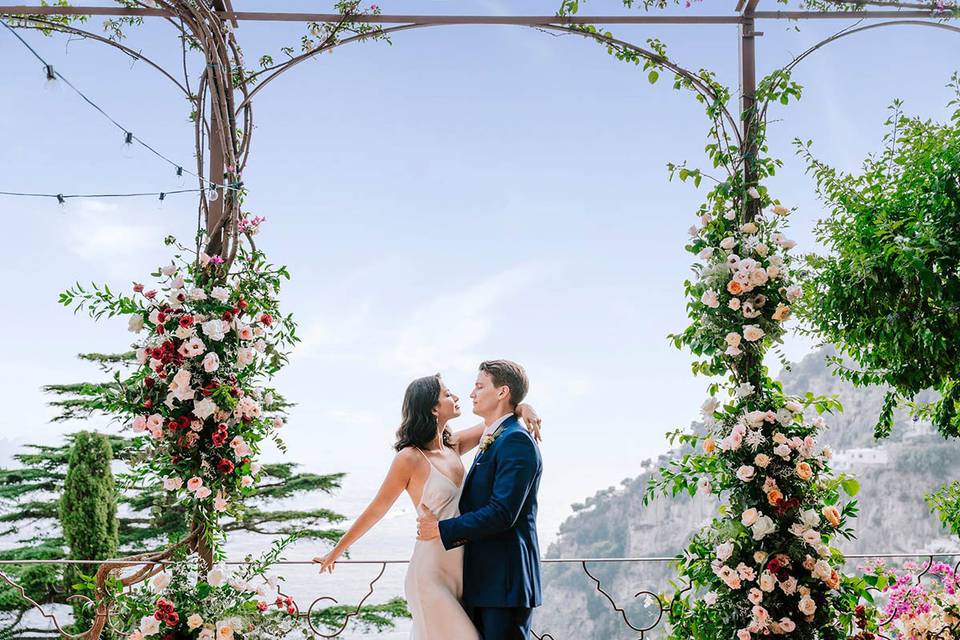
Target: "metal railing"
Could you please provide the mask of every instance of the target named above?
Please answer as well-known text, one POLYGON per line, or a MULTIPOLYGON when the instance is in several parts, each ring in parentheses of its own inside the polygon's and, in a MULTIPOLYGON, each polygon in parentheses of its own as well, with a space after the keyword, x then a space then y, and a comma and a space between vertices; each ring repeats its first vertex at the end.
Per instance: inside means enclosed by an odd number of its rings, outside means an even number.
MULTIPOLYGON (((670 563, 676 560, 676 556, 656 556, 651 557, 581 558, 547 558, 540 560, 543 565, 578 564, 595 589, 605 599, 614 614, 619 616, 625 628, 639 634, 637 640, 644 640, 646 635, 664 622, 665 617, 676 598, 691 590, 692 585, 688 584, 677 591, 667 602, 662 595, 647 589, 641 589, 632 596, 634 600, 643 596, 651 599, 659 607, 651 613, 652 621, 644 625, 631 621, 625 610, 604 587, 602 581, 588 568, 588 564, 670 563)), ((346 614, 339 629, 322 631, 314 626, 313 610, 324 603, 340 604, 334 596, 325 595, 315 598, 305 610, 295 603, 296 616, 304 618, 314 637, 328 639, 339 638, 373 595, 388 566, 409 564, 409 559, 378 559, 374 560, 340 560, 337 565, 356 565, 379 566, 377 574, 368 584, 367 591, 353 611, 346 614)), ((32 599, 24 588, 2 570, 6 566, 49 565, 97 565, 108 562, 137 566, 148 565, 174 565, 171 561, 148 561, 47 559, 43 560, 0 560, 0 581, 18 590, 26 603, 51 622, 56 631, 64 637, 81 637, 66 632, 54 614, 49 613, 45 607, 53 603, 41 604, 32 599)), ((939 553, 881 553, 844 555, 847 561, 862 560, 925 559, 922 568, 916 577, 917 583, 927 576, 937 558, 958 558, 953 571, 960 571, 960 551, 939 553)), ((296 560, 279 560, 272 566, 317 566, 312 561, 296 560)), ((531 632, 537 640, 560 640, 548 631, 535 629, 531 632)), ((218 564, 229 566, 245 566, 247 562, 227 561, 218 564)), ((65 600, 78 599, 93 602, 87 596, 73 595, 65 600)), ((288 596, 277 586, 277 594, 283 597, 288 596)), ((882 623, 892 622, 892 616, 882 623)))

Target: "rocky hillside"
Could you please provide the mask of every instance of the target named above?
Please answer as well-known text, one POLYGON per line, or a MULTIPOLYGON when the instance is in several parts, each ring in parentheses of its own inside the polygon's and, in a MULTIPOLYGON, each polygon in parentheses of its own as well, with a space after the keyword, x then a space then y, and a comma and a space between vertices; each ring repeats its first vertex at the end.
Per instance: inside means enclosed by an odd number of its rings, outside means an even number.
MULTIPOLYGON (((960 441, 947 441, 902 414, 898 418, 892 437, 879 443, 873 440, 873 425, 884 397, 881 389, 858 389, 832 376, 824 361, 829 351, 818 351, 793 366, 781 378, 787 393, 836 394, 844 406, 844 412, 829 418, 830 429, 823 438, 837 453, 834 466, 853 474, 861 481, 860 515, 855 524, 859 539, 841 546, 848 553, 906 552, 957 549, 960 543, 950 538, 924 504, 924 494, 960 476, 960 441)), ((712 517, 716 504, 702 497, 661 498, 644 508, 642 498, 647 483, 657 467, 669 457, 643 462, 641 475, 597 494, 574 506, 575 513, 561 527, 559 536, 546 555, 551 558, 574 558, 673 556, 683 547, 690 535, 712 517)), ((547 564, 544 569, 545 599, 533 629, 560 638, 635 639, 639 634, 629 629, 578 565, 547 564)), ((604 589, 625 609, 628 619, 639 628, 653 623, 660 609, 644 596, 633 598, 641 590, 668 591, 673 570, 665 563, 590 564, 586 566, 602 583, 604 589)))

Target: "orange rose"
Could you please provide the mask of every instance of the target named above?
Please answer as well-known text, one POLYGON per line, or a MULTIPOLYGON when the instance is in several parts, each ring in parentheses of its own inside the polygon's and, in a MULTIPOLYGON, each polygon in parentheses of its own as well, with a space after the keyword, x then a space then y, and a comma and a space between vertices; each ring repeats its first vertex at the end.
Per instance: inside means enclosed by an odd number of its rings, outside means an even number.
POLYGON ((805 480, 809 480, 813 475, 812 469, 808 463, 804 462, 799 462, 796 466, 795 470, 796 474, 800 479, 805 480))
POLYGON ((783 497, 782 493, 777 489, 772 489, 767 495, 768 501, 770 505, 775 506, 783 497))
POLYGON ((833 570, 829 578, 825 581, 825 585, 830 589, 838 589, 840 582, 840 577, 837 571, 833 570))
POLYGON ((711 437, 709 437, 704 440, 703 444, 703 448, 705 453, 709 454, 714 452, 716 448, 716 444, 714 439, 711 437))
POLYGON ((735 280, 728 281, 727 288, 728 292, 734 295, 738 295, 744 292, 744 288, 742 284, 735 280))
POLYGON ((837 527, 840 523, 841 517, 840 511, 834 506, 828 506, 823 509, 822 512, 823 515, 833 527, 837 527))

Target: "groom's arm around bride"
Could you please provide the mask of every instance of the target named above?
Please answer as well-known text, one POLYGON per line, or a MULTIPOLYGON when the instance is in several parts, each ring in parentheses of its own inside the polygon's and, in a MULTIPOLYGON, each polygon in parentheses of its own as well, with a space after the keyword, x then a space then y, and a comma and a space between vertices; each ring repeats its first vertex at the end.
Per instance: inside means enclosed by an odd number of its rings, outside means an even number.
POLYGON ((446 550, 464 546, 463 602, 483 638, 490 640, 518 640, 528 638, 532 608, 541 605, 539 547, 536 529, 537 495, 542 469, 542 459, 536 442, 513 414, 516 406, 526 394, 528 383, 523 368, 513 362, 501 360, 482 363, 472 397, 474 401, 474 412, 484 418, 488 430, 465 482, 460 502, 460 516, 437 522, 426 513, 419 522, 426 538, 439 536, 446 550))

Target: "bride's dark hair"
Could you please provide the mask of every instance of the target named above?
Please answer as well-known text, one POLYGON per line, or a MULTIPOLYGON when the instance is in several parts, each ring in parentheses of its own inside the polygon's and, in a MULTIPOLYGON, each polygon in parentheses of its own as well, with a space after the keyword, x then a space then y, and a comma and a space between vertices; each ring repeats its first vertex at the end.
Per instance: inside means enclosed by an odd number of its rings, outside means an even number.
MULTIPOLYGON (((394 446, 397 451, 412 446, 422 449, 435 439, 438 427, 437 418, 432 412, 439 402, 441 390, 440 374, 419 378, 410 383, 405 392, 402 409, 402 420, 396 435, 397 440, 394 446)), ((451 446, 451 433, 446 427, 442 434, 444 446, 451 446)))

